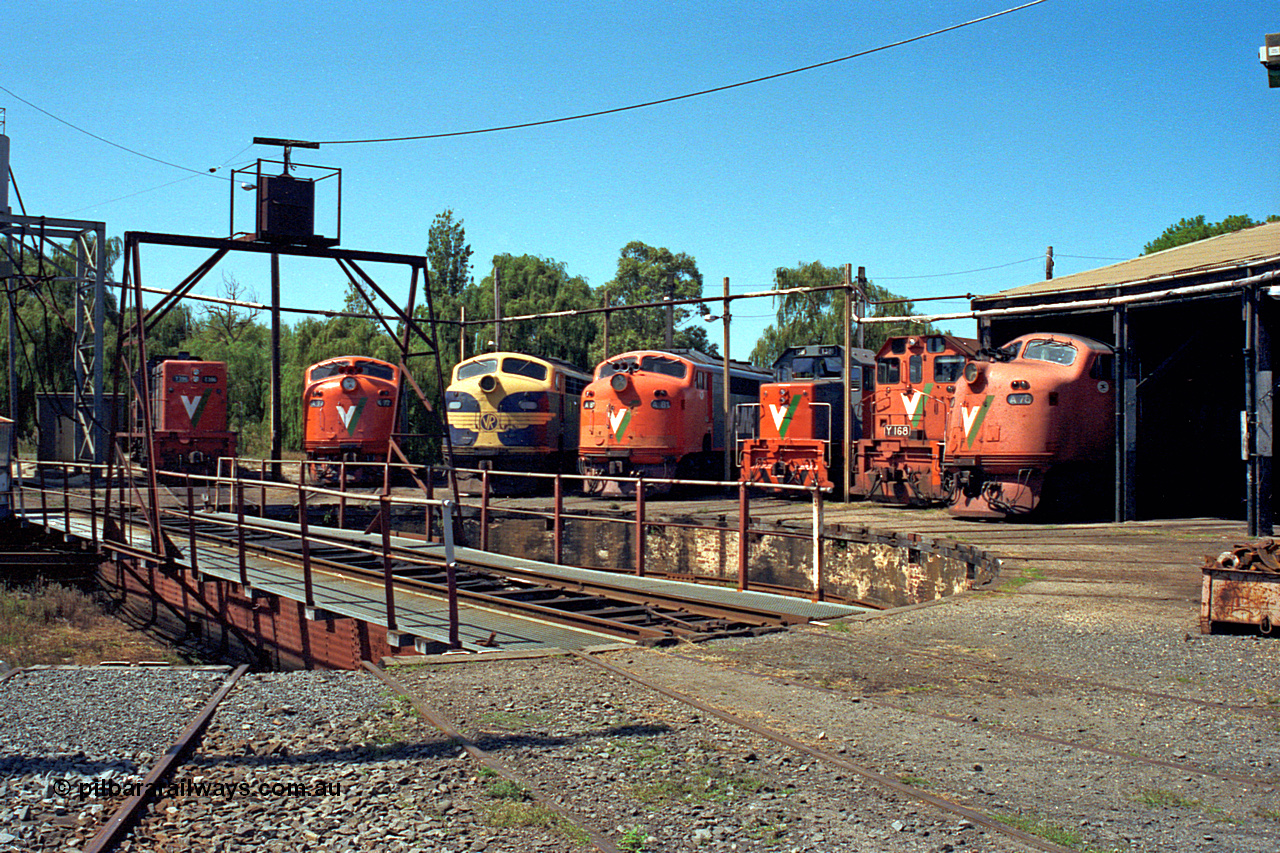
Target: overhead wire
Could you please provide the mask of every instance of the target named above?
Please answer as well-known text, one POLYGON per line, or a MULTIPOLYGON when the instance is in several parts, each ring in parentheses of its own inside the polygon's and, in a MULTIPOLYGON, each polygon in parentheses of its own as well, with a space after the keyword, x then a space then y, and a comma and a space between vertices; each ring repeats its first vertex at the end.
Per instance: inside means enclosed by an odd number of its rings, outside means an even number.
POLYGON ((106 144, 126 152, 160 164, 172 167, 198 175, 204 175, 222 180, 230 179, 213 174, 213 169, 200 170, 195 169, 152 156, 120 144, 78 126, 48 111, 18 95, 1 84, 0 90, 41 113, 81 133, 106 144))
POLYGON ((1048 0, 1032 0, 1027 3, 919 35, 864 50, 840 57, 751 79, 674 96, 623 106, 549 119, 476 129, 396 137, 328 140, 318 141, 319 145, 348 145, 429 140, 523 129, 609 115, 661 105, 752 85, 848 61, 940 35, 1039 5, 1048 0))

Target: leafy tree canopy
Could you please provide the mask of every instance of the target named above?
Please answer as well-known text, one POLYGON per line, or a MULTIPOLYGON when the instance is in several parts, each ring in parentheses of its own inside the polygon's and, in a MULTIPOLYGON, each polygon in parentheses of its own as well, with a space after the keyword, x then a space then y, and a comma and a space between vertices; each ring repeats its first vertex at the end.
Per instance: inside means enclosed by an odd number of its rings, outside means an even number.
MULTIPOLYGON (((493 257, 493 266, 498 276, 502 315, 506 317, 578 310, 595 307, 597 301, 586 280, 579 276, 569 276, 563 263, 529 254, 518 256, 504 254, 493 257)), ((596 318, 586 315, 502 323, 501 349, 564 360, 586 369, 590 368, 591 349, 597 333, 596 318)), ((492 273, 469 293, 468 317, 494 317, 493 292, 493 277, 492 273)), ((495 340, 494 326, 468 326, 468 354, 485 351, 488 341, 495 340)))
POLYGON ((446 209, 435 217, 429 230, 426 255, 436 291, 457 298, 472 281, 470 258, 473 252, 466 240, 462 218, 455 220, 452 209, 446 209))
MULTIPOLYGON (((615 278, 605 285, 610 305, 634 305, 660 301, 669 294, 673 300, 702 297, 703 278, 693 257, 685 253, 674 253, 666 248, 656 248, 634 240, 621 250, 615 278)), ((661 348, 665 346, 666 313, 664 307, 610 312, 610 355, 635 349, 661 348)), ((700 325, 683 325, 696 314, 686 306, 675 306, 674 311, 674 328, 673 343, 676 348, 693 348, 713 356, 719 354, 718 347, 710 341, 706 328, 700 325)), ((592 347, 592 367, 604 358, 602 332, 592 347)))
MULTIPOLYGON (((781 294, 775 298, 778 307, 776 323, 767 327, 751 353, 751 362, 766 369, 770 367, 787 347, 822 344, 844 345, 843 325, 845 293, 841 289, 814 292, 781 294)), ((791 268, 778 268, 775 272, 774 289, 779 291, 797 288, 811 288, 836 285, 843 283, 843 272, 837 267, 829 267, 815 261, 807 264, 802 262, 791 268)), ((900 323, 871 324, 864 326, 864 346, 876 352, 890 336, 937 333, 937 329, 930 324, 916 321, 904 321, 900 323)), ((866 287, 868 299, 875 304, 872 317, 905 317, 914 313, 914 303, 904 301, 884 288, 868 283, 866 287)))
MULTIPOLYGON (((1231 215, 1216 223, 1207 223, 1204 214, 1190 219, 1184 218, 1169 226, 1158 238, 1144 245, 1143 255, 1147 255, 1177 246, 1236 231, 1262 224, 1254 220, 1249 215, 1231 215)), ((1267 217, 1266 222, 1280 221, 1280 216, 1272 215, 1267 217)))

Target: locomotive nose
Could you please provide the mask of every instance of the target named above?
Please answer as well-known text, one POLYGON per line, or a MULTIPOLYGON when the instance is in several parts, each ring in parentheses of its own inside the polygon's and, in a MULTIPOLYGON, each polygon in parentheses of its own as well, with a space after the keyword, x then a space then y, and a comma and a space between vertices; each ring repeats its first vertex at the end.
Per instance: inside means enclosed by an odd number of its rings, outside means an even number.
POLYGON ((486 393, 492 393, 498 386, 497 377, 492 374, 486 374, 479 379, 479 388, 486 393))

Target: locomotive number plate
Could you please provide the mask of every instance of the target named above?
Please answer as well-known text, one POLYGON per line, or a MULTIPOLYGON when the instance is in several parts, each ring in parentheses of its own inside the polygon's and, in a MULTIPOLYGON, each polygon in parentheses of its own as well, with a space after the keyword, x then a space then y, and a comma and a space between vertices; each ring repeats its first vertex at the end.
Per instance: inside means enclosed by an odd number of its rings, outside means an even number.
POLYGON ((885 437, 900 437, 904 438, 909 437, 910 429, 909 425, 903 424, 884 424, 884 433, 885 437))

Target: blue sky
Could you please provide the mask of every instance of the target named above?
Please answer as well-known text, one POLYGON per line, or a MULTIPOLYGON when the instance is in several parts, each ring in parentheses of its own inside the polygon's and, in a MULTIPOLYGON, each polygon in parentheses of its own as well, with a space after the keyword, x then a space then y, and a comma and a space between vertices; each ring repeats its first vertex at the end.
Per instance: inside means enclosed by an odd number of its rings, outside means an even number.
MULTIPOLYGON (((324 146, 294 159, 343 169, 343 247, 421 254, 433 216, 448 207, 464 221, 479 279, 496 253, 535 254, 555 259, 596 287, 613 277, 620 248, 633 239, 694 255, 712 293, 728 275, 734 293, 767 289, 775 267, 811 261, 865 266, 872 280, 910 298, 992 292, 1042 279, 1045 248, 1054 245, 1058 276, 1129 257, 1180 217, 1280 214, 1280 90, 1268 90, 1256 49, 1280 24, 1275 2, 1047 2, 937 37, 799 74, 661 106, 528 129, 417 142, 324 146)), ((556 118, 702 90, 852 54, 1009 8, 1011 2, 937 2, 641 3, 415 2, 349 3, 125 2, 108 7, 76 1, 5 5, 6 61, 0 85, 42 109, 114 143, 204 173, 196 175, 104 145, 1 91, 17 185, 30 215, 104 220, 112 236, 128 230, 226 236, 230 168, 280 152, 250 145, 253 136, 332 140, 442 133, 556 118)), ((304 307, 339 308, 344 288, 338 269, 285 260, 284 302, 304 307)), ((198 250, 144 250, 144 284, 172 287, 205 257, 198 250)), ((773 311, 767 299, 735 304, 734 356, 744 358, 773 311)), ((270 288, 265 260, 243 255, 219 266, 265 300, 270 288)), ((385 281, 399 293, 408 279, 388 270, 385 281)), ((222 279, 215 273, 200 290, 214 296, 222 279)), ((944 325, 971 335, 971 321, 944 325)), ((918 306, 963 309, 962 301, 918 306)))

